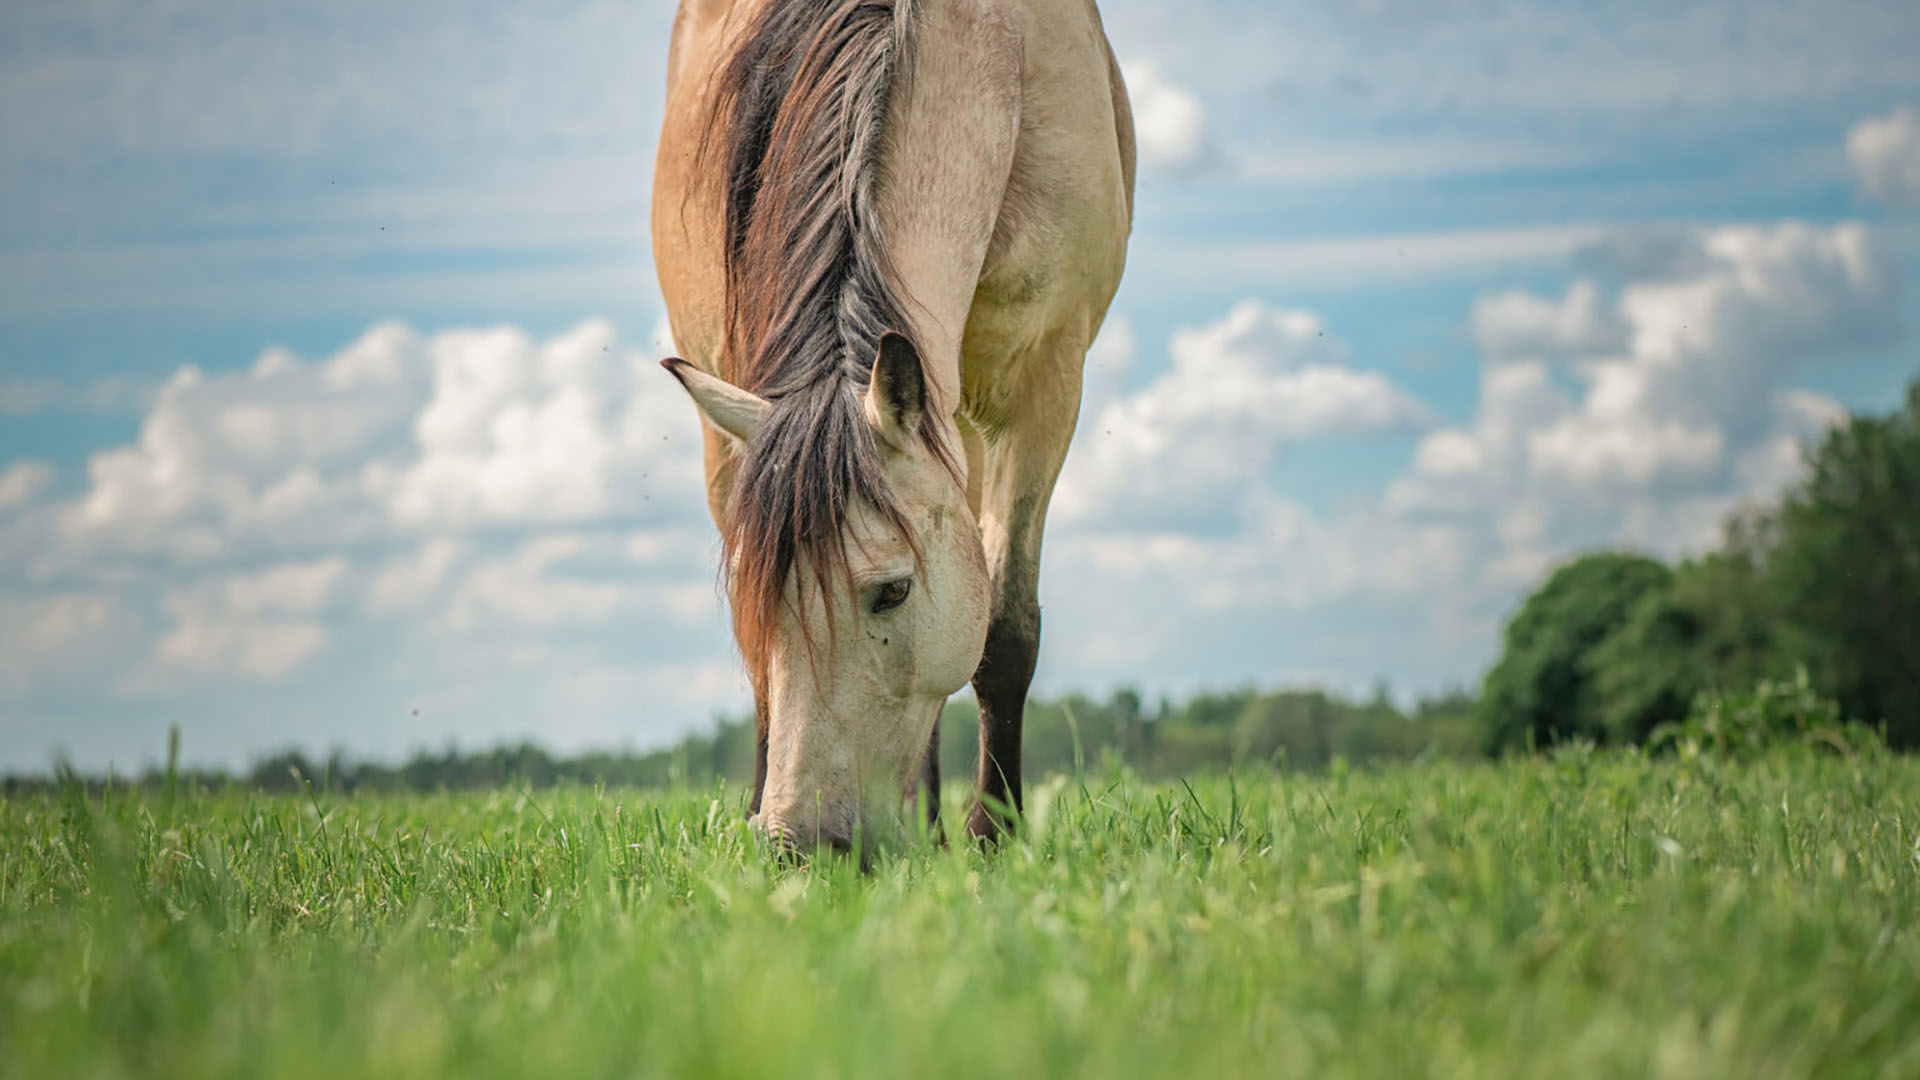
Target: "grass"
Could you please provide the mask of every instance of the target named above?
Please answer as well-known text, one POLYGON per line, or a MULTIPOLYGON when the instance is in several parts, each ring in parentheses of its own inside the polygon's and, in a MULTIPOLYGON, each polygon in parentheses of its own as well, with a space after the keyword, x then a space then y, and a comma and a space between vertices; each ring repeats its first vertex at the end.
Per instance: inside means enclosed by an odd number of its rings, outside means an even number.
POLYGON ((841 860, 783 874, 763 861, 740 817, 741 794, 561 791, 425 797, 281 798, 238 793, 68 795, 0 802, 0 1072, 15 1077, 670 1076, 842 1077, 851 1076, 1920 1076, 1920 760, 1785 754, 1738 765, 1571 752, 1552 760, 1156 785, 1055 780, 1032 793, 1027 838, 993 854, 924 848, 883 857, 865 878, 841 860))

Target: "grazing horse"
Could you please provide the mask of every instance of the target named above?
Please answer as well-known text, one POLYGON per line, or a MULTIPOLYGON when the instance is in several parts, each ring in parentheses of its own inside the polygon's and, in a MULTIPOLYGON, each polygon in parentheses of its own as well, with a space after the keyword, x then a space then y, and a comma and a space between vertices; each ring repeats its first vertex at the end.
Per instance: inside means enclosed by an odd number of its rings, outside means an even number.
POLYGON ((1121 279, 1132 212, 1134 149, 1131 107, 1092 0, 682 0, 675 23, 653 201, 653 252, 676 346, 684 357, 665 361, 703 415, 708 503, 722 534, 724 583, 757 708, 757 763, 751 812, 758 828, 789 848, 848 847, 920 792, 937 827, 939 714, 947 697, 971 679, 980 707, 979 799, 967 824, 974 837, 998 837, 1022 805, 1020 754, 1023 711, 1039 648, 1038 574, 1044 516, 1078 416, 1083 362, 1121 279))

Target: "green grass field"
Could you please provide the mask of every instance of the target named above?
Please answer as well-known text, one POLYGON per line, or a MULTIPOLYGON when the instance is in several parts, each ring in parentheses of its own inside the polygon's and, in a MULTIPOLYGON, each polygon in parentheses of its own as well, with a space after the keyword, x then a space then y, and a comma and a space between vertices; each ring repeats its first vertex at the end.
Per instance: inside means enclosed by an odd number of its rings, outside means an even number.
POLYGON ((883 856, 866 878, 840 860, 799 872, 769 868, 740 817, 741 793, 550 792, 342 799, 213 794, 36 797, 0 802, 0 1070, 17 1077, 960 1076, 1920 1076, 1920 760, 1785 753, 1746 764, 1657 762, 1576 751, 1548 760, 1155 786, 1114 780, 1052 781, 1032 793, 1027 838, 988 856, 959 845, 883 856))

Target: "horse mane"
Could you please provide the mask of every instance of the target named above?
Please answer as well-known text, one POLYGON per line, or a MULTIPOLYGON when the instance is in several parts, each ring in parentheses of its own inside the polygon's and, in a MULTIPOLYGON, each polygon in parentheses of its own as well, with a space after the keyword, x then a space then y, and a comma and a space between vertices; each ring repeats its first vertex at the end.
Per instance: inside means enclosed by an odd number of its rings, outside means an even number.
MULTIPOLYGON (((825 592, 849 576, 843 529, 851 506, 864 501, 913 543, 912 530, 886 483, 862 401, 882 334, 911 328, 875 205, 889 99, 908 68, 913 40, 914 0, 768 0, 744 31, 738 49, 717 75, 701 160, 725 167, 725 336, 720 375, 774 403, 758 432, 737 454, 731 496, 722 516, 723 575, 733 606, 735 633, 757 692, 765 690, 771 641, 790 572, 803 565, 825 592)), ((920 436, 945 461, 950 461, 929 409, 920 436)))

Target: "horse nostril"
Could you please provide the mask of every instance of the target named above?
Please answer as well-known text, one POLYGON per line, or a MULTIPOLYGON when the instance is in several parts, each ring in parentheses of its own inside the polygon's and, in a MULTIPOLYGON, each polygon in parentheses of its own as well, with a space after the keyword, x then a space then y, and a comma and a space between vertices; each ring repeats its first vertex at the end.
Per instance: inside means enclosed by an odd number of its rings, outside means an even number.
POLYGON ((872 852, 866 844, 857 845, 848 837, 837 834, 824 834, 820 845, 831 850, 835 855, 842 856, 856 855, 859 869, 862 874, 870 873, 873 869, 872 852))
POLYGON ((755 814, 749 821, 750 828, 758 836, 777 865, 796 867, 805 865, 805 853, 798 839, 792 831, 781 824, 769 821, 762 815, 755 814))
POLYGON ((774 863, 784 868, 802 868, 808 863, 808 852, 793 834, 783 829, 775 829, 770 832, 767 838, 770 842, 774 863))
MULTIPOLYGON (((810 838, 804 830, 797 830, 782 823, 769 823, 755 817, 751 824, 761 836, 778 864, 794 868, 806 866, 816 852, 824 850, 840 855, 853 854, 856 849, 850 837, 839 832, 822 829, 814 832, 810 838)), ((861 859, 863 870, 867 864, 867 855, 862 850, 861 859)))

